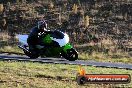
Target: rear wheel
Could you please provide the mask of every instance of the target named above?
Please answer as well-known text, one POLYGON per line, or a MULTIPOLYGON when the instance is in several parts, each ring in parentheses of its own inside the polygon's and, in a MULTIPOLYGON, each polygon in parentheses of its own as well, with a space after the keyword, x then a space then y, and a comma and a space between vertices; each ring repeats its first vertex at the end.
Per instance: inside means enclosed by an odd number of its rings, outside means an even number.
POLYGON ((72 48, 73 49, 69 49, 68 48, 67 53, 63 53, 63 57, 68 60, 70 61, 74 61, 78 59, 78 55, 77 51, 76 51, 72 48))

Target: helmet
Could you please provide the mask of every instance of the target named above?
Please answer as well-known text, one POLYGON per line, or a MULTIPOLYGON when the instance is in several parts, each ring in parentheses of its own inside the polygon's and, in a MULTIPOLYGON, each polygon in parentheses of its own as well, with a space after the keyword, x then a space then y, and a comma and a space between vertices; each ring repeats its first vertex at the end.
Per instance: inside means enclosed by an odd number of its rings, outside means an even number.
POLYGON ((47 23, 44 21, 38 21, 37 26, 39 30, 46 30, 47 26, 47 23))

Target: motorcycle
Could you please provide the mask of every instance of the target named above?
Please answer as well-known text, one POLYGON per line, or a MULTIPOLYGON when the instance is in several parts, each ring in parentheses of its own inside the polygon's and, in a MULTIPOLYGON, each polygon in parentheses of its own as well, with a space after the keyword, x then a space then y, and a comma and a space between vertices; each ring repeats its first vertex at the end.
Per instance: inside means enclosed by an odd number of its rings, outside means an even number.
POLYGON ((19 42, 18 47, 22 49, 27 56, 31 58, 35 58, 33 59, 40 57, 38 56, 45 57, 62 57, 70 61, 74 61, 78 59, 78 53, 69 42, 69 36, 67 34, 57 30, 53 30, 55 31, 49 31, 46 35, 43 33, 38 33, 38 36, 40 40, 44 45, 44 46, 41 44, 36 45, 37 49, 38 49, 37 53, 34 54, 29 51, 29 46, 27 42, 28 36, 29 35, 18 35, 18 38, 19 42))

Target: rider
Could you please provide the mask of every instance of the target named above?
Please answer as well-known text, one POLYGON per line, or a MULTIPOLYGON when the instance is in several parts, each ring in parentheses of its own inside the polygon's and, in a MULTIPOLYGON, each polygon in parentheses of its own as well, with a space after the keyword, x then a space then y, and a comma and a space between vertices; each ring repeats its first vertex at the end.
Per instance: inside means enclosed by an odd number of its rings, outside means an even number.
POLYGON ((36 46, 39 42, 39 38, 38 37, 39 33, 43 33, 47 31, 47 23, 44 21, 39 21, 37 22, 37 26, 35 26, 35 27, 31 29, 31 32, 28 37, 27 42, 29 46, 29 50, 31 53, 35 53, 37 50, 36 46))

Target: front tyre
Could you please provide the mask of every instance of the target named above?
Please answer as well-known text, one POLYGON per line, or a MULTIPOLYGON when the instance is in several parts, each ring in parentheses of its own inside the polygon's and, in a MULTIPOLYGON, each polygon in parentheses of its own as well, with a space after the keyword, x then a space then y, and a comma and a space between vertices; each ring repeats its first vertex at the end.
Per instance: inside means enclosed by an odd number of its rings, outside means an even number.
POLYGON ((72 48, 71 49, 67 49, 67 53, 63 54, 63 57, 68 60, 70 61, 74 61, 78 59, 78 54, 76 50, 72 48))

